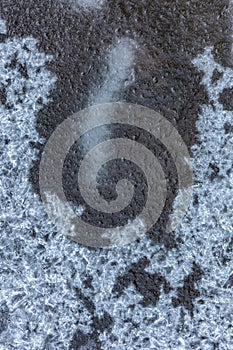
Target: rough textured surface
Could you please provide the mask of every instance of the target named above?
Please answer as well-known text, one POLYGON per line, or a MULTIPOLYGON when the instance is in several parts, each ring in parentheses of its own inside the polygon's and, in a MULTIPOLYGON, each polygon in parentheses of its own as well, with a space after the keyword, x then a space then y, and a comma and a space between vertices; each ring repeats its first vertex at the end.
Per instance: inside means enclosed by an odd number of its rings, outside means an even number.
POLYGON ((232 349, 232 234, 233 184, 232 91, 233 85, 231 15, 228 1, 111 1, 69 1, 1 0, 0 5, 0 141, 1 182, 0 289, 0 349, 158 349, 191 349, 232 349), (163 114, 179 131, 191 152, 195 179, 193 190, 193 202, 182 225, 171 236, 164 236, 164 220, 159 222, 155 232, 123 248, 105 250, 82 247, 64 237, 49 221, 38 194, 38 166, 43 145, 56 126, 69 115, 94 103, 121 100, 145 105, 163 114))

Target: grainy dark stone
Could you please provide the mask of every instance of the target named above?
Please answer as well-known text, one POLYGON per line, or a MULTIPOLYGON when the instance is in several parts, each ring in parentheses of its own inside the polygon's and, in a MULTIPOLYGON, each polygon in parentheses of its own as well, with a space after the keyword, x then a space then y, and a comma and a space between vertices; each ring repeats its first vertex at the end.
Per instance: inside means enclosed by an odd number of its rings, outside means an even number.
MULTIPOLYGON (((180 132, 188 144, 195 142, 195 118, 200 104, 207 100, 200 82, 200 75, 190 63, 190 59, 210 43, 218 45, 223 32, 225 39, 229 32, 229 23, 225 11, 229 1, 207 1, 201 4, 195 1, 183 2, 178 6, 172 1, 165 1, 158 6, 157 2, 145 1, 141 4, 135 1, 130 1, 126 4, 121 1, 109 1, 105 7, 96 14, 90 10, 87 15, 83 11, 73 12, 67 2, 65 6, 50 0, 43 0, 37 3, 31 0, 20 0, 13 4, 3 0, 2 16, 8 20, 10 37, 16 35, 20 36, 31 35, 39 39, 39 44, 46 53, 54 54, 56 62, 51 64, 50 69, 55 72, 59 79, 53 95, 54 102, 40 113, 38 120, 38 130, 46 137, 62 119, 84 107, 88 94, 90 86, 101 81, 101 67, 106 61, 103 56, 105 52, 104 47, 102 54, 100 49, 101 43, 110 44, 115 35, 135 38, 139 35, 139 40, 145 49, 139 53, 136 78, 136 92, 132 93, 132 87, 128 88, 122 95, 125 100, 140 103, 164 112, 165 116, 176 124, 180 132), (143 92, 147 93, 148 89, 155 92, 150 100, 142 98, 143 92), (46 117, 50 119, 49 127, 43 128, 43 121, 46 117), (160 84, 154 83, 151 77, 158 75, 160 79, 160 84), (140 87, 145 79, 148 75, 146 90, 140 87), (176 87, 175 93, 170 91, 171 86, 176 87), (222 21, 217 20, 221 12, 222 21), (215 19, 216 26, 211 25, 215 19), (23 15, 24 21, 19 20, 23 15), (162 97, 167 96, 166 102, 162 97)), ((225 49, 225 56, 230 50, 230 43, 225 49)))

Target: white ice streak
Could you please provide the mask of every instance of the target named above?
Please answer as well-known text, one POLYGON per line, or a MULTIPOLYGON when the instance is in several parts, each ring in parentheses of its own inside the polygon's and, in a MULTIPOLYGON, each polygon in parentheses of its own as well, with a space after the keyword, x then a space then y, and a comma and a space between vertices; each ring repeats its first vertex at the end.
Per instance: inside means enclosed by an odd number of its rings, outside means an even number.
POLYGON ((7 32, 7 30, 6 21, 0 18, 0 34, 6 34, 7 32))
POLYGON ((75 6, 73 7, 79 6, 77 7, 81 7, 85 10, 97 9, 95 10, 101 9, 101 8, 104 4, 106 0, 70 0, 71 4, 75 6))
POLYGON ((134 79, 134 71, 133 67, 136 44, 132 39, 126 38, 121 38, 116 42, 115 46, 111 48, 110 52, 108 55, 107 65, 108 65, 106 74, 103 82, 101 86, 97 86, 95 90, 91 95, 91 99, 89 105, 111 102, 114 102, 118 100, 117 95, 121 88, 124 88, 124 84, 126 85, 131 83, 134 79))

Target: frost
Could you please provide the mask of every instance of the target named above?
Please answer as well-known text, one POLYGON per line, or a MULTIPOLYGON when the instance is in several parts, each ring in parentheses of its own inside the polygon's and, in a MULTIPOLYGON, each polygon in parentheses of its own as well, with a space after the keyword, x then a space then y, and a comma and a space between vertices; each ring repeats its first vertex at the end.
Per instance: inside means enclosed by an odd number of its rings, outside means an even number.
MULTIPOLYGON (((164 253, 162 248, 150 246, 144 238, 137 244, 132 244, 127 254, 126 248, 120 252, 118 257, 121 267, 118 271, 124 270, 127 257, 129 258, 129 265, 143 255, 147 257, 151 263, 149 268, 150 272, 158 271, 166 278, 174 289, 180 287, 184 278, 191 270, 192 262, 196 261, 204 272, 204 278, 195 286, 200 292, 200 297, 195 300, 194 320, 185 311, 182 320, 180 307, 174 309, 171 303, 171 297, 175 295, 173 290, 169 295, 161 295, 156 307, 141 307, 135 299, 137 294, 134 288, 125 290, 124 297, 117 299, 108 299, 107 292, 104 300, 96 297, 100 308, 104 307, 114 318, 114 326, 111 333, 116 337, 120 335, 118 341, 113 344, 110 340, 108 334, 100 334, 105 349, 113 349, 124 348, 125 344, 133 349, 147 348, 142 341, 144 337, 149 339, 149 348, 157 348, 161 350, 174 349, 187 349, 193 347, 198 350, 213 350, 213 344, 219 344, 220 349, 229 349, 231 345, 231 330, 232 318, 231 301, 233 296, 231 288, 223 288, 232 271, 232 221, 233 195, 232 180, 227 170, 232 169, 232 136, 224 133, 224 125, 226 121, 232 124, 233 118, 232 112, 224 111, 222 105, 218 102, 218 97, 225 85, 232 86, 233 70, 219 66, 214 60, 211 49, 209 48, 194 60, 194 64, 204 73, 203 83, 213 100, 214 107, 204 105, 197 124, 199 130, 201 143, 193 147, 192 165, 196 180, 193 186, 193 195, 198 196, 198 204, 191 204, 186 216, 181 225, 176 231, 176 235, 181 238, 184 242, 178 250, 164 253), (211 162, 217 163, 220 170, 221 178, 212 181, 208 175, 208 167, 211 162), (222 81, 213 86, 210 78, 216 66, 223 74, 222 81), (132 322, 137 323, 137 328, 132 326, 132 322), (161 264, 160 256, 165 256, 161 264), (135 305, 131 310, 131 304, 135 305)), ((175 208, 179 208, 180 203, 186 198, 188 194, 184 191, 179 193, 175 203, 175 208)), ((109 276, 105 285, 111 290, 110 275, 114 278, 111 270, 103 271, 103 277, 109 276)), ((97 288, 97 279, 93 283, 97 288)))
POLYGON ((128 222, 129 223, 122 227, 118 227, 105 230, 103 234, 102 235, 103 238, 106 238, 110 240, 111 244, 111 246, 115 246, 124 245, 130 243, 140 237, 144 232, 145 225, 144 224, 142 220, 138 218, 135 219, 135 220, 128 222))
POLYGON ((101 9, 105 2, 105 0, 69 0, 74 6, 75 9, 77 7, 75 6, 81 7, 86 10, 91 9, 101 9))
MULTIPOLYGON (((1 105, 0 161, 1 189, 1 232, 0 239, 1 261, 0 298, 2 303, 6 302, 8 313, 7 328, 1 333, 0 344, 1 349, 66 349, 77 328, 85 333, 91 333, 93 324, 91 314, 84 302, 77 297, 74 288, 80 288, 86 298, 95 304, 95 316, 108 312, 114 321, 112 329, 98 334, 104 349, 157 349, 161 350, 194 348, 198 350, 211 350, 218 343, 220 349, 229 349, 231 345, 232 312, 231 307, 232 289, 223 287, 232 273, 232 254, 230 250, 232 235, 232 216, 233 200, 232 177, 227 174, 232 167, 232 136, 224 133, 224 122, 232 123, 233 113, 224 111, 218 100, 219 94, 225 86, 232 86, 233 71, 220 66, 215 62, 210 48, 194 60, 194 64, 204 73, 203 82, 216 107, 204 106, 197 125, 200 135, 200 144, 194 146, 192 163, 196 178, 193 193, 198 196, 198 205, 191 205, 186 217, 176 233, 184 242, 180 249, 167 252, 162 247, 152 246, 145 236, 129 245, 106 250, 94 250, 78 245, 59 233, 49 220, 39 199, 32 191, 28 178, 29 169, 37 154, 30 146, 30 141, 41 142, 35 130, 35 118, 42 105, 37 99, 42 98, 44 104, 49 103, 49 94, 56 80, 43 66, 51 58, 38 51, 36 39, 31 38, 8 40, 0 45, 0 65, 1 87, 6 88, 6 99, 9 109, 1 105), (115 298, 112 292, 116 277, 123 274, 133 262, 137 262, 143 255, 151 261, 148 270, 157 271, 167 278, 173 289, 168 295, 162 294, 156 307, 143 307, 139 304, 140 296, 133 287, 127 289, 121 298, 115 298), (194 259, 204 271, 204 277, 196 287, 201 293, 195 304, 195 315, 192 321, 187 313, 181 318, 180 307, 172 308, 171 297, 175 295, 175 289, 182 284, 182 280, 190 271, 194 259), (26 65, 29 78, 27 82, 17 69, 11 69, 6 66, 17 52, 17 61, 26 65), (208 166, 210 162, 218 163, 221 178, 210 181, 208 174, 208 166), (215 67, 224 73, 218 84, 212 85, 211 76, 215 67), (87 277, 92 277, 91 288, 84 288, 87 277), (149 338, 146 344, 142 343, 143 338, 149 338), (114 343, 113 336, 120 338, 114 343), (25 43, 29 51, 23 49, 25 43), (19 92, 16 97, 14 90, 19 92), (19 95, 22 101, 18 102, 19 95)), ((114 98, 125 77, 131 74, 133 51, 125 40, 109 54, 109 73, 100 93, 93 98, 96 102, 114 98), (120 52, 120 47, 130 54, 130 65, 124 60, 121 71, 117 68, 115 59, 120 52), (118 71, 120 79, 114 77, 113 71, 118 71), (109 78, 112 73, 113 81, 109 78)), ((143 222, 131 222, 127 231, 115 231, 111 237, 114 242, 129 240, 132 234, 139 235, 143 222)), ((58 199, 50 196, 52 208, 58 211, 67 210, 58 199)), ((179 199, 186 197, 186 193, 179 193, 176 204, 179 209, 179 199)), ((78 208, 78 213, 82 213, 83 208, 78 208)), ((75 215, 69 211, 69 217, 75 215)))
POLYGON ((30 142, 43 142, 39 138, 35 129, 35 118, 43 103, 48 103, 49 95, 57 79, 43 67, 52 57, 39 52, 37 46, 37 41, 30 37, 25 38, 8 40, 0 44, 0 87, 6 90, 5 102, 8 108, 2 103, 0 107, 1 140, 0 151, 0 168, 1 186, 0 199, 1 203, 0 226, 1 233, 0 240, 1 261, 0 296, 1 303, 7 302, 8 313, 7 326, 0 336, 0 347, 4 349, 42 349, 48 347, 52 349, 61 349, 70 339, 76 327, 75 322, 79 318, 79 328, 89 332, 90 316, 80 300, 75 297, 75 293, 70 292, 68 281, 73 273, 71 260, 63 266, 64 257, 70 255, 70 249, 63 235, 52 236, 56 232, 54 227, 50 222, 38 197, 32 191, 28 177, 29 170, 33 160, 37 155, 37 151, 30 146, 30 142), (27 72, 27 78, 21 74, 18 68, 19 64, 25 65, 27 72), (15 68, 9 68, 12 58, 16 58, 15 68))
POLYGON ((74 224, 72 224, 72 220, 77 216, 81 216, 84 210, 84 207, 80 205, 79 207, 75 208, 75 212, 68 203, 65 203, 61 200, 60 200, 56 194, 52 194, 47 192, 45 194, 47 205, 47 209, 49 213, 49 216, 55 218, 55 223, 59 230, 61 230, 64 234, 69 236, 74 237, 77 235, 74 224))
POLYGON ((111 50, 108 56, 108 68, 103 85, 97 88, 97 94, 94 92, 92 93, 91 98, 89 105, 111 102, 117 101, 117 93, 120 89, 124 82, 125 84, 128 78, 128 84, 134 80, 134 73, 133 69, 134 57, 134 52, 136 47, 136 43, 132 40, 128 38, 121 38, 111 50))
POLYGON ((187 209, 189 205, 191 196, 192 194, 192 189, 191 187, 189 188, 179 189, 178 195, 176 196, 173 207, 173 213, 170 215, 166 230, 168 232, 175 230, 182 220, 184 213, 187 209))
POLYGON ((6 34, 7 32, 6 21, 0 18, 0 34, 6 34))

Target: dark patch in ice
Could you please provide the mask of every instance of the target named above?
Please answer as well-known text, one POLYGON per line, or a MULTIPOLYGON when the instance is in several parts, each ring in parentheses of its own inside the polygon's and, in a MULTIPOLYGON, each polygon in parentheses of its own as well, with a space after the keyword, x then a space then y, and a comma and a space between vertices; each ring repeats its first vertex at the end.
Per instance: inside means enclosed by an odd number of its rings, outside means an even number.
POLYGON ((218 175, 220 170, 218 166, 215 164, 210 164, 209 167, 211 169, 210 180, 213 181, 216 177, 220 176, 218 175))
POLYGON ((185 277, 183 281, 183 287, 181 287, 177 288, 177 297, 173 297, 172 299, 172 303, 174 307, 182 306, 189 311, 189 312, 192 318, 193 317, 194 311, 194 301, 200 294, 200 293, 195 287, 195 283, 201 280, 204 273, 203 272, 199 266, 199 265, 194 262, 193 264, 193 268, 192 272, 185 277))
POLYGON ((3 105, 5 105, 7 101, 6 90, 5 86, 4 88, 3 86, 0 91, 0 103, 3 105))
POLYGON ((92 283, 93 279, 93 277, 91 276, 87 276, 87 277, 83 282, 84 288, 87 289, 93 289, 92 283))
POLYGON ((25 79, 29 79, 28 73, 27 70, 26 64, 23 64, 19 63, 18 66, 18 70, 25 79))
POLYGON ((224 125, 225 134, 228 134, 233 133, 233 125, 232 125, 228 122, 227 121, 224 125))
MULTIPOLYGON (((165 249, 170 249, 177 248, 180 242, 182 241, 179 241, 174 232, 167 232, 166 227, 166 225, 168 221, 170 213, 165 209, 164 210, 157 222, 147 233, 147 234, 150 239, 152 244, 157 245, 155 244, 163 245, 167 248, 165 249)), ((169 199, 166 199, 166 201, 164 207, 165 208, 168 208, 169 204, 169 199)))
POLYGON ((7 329, 8 319, 9 314, 9 310, 6 303, 5 302, 1 305, 0 306, 0 334, 5 330, 7 329))
POLYGON ((217 68, 215 68, 213 72, 212 78, 211 79, 211 83, 213 84, 217 82, 223 75, 223 72, 219 72, 217 68))
POLYGON ((199 204, 199 199, 197 194, 194 194, 193 199, 193 203, 195 206, 199 204))
POLYGON ((232 87, 230 88, 226 88, 220 93, 219 102, 224 106, 222 107, 226 110, 232 111, 233 109, 233 89, 232 87))
POLYGON ((102 350, 101 343, 98 339, 94 334, 86 334, 81 331, 78 328, 77 330, 73 336, 73 337, 69 345, 69 350, 80 350, 84 348, 81 347, 86 346, 84 349, 92 350, 102 350))
POLYGON ((13 53, 15 54, 13 56, 10 63, 6 65, 6 67, 12 69, 16 69, 17 65, 17 53, 13 53))
POLYGON ((233 273, 232 273, 224 285, 224 288, 232 288, 233 286, 233 273))
POLYGON ((95 306, 94 302, 90 300, 87 296, 86 297, 80 288, 74 287, 75 293, 79 300, 81 300, 91 315, 92 327, 92 333, 86 334, 78 329, 73 336, 70 345, 69 349, 72 350, 81 349, 81 346, 88 345, 87 349, 92 349, 101 350, 102 348, 101 343, 99 339, 99 334, 105 330, 111 328, 112 322, 113 322, 111 316, 104 310, 103 316, 99 317, 95 315, 95 306))
POLYGON ((150 262, 145 256, 137 262, 132 264, 125 274, 117 278, 112 292, 118 297, 124 293, 124 290, 132 284, 140 295, 141 294, 144 297, 140 302, 140 304, 145 307, 150 305, 153 306, 158 302, 160 295, 162 287, 166 294, 172 289, 166 279, 159 273, 155 273, 151 274, 144 269, 149 266, 150 262))

